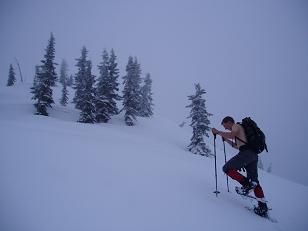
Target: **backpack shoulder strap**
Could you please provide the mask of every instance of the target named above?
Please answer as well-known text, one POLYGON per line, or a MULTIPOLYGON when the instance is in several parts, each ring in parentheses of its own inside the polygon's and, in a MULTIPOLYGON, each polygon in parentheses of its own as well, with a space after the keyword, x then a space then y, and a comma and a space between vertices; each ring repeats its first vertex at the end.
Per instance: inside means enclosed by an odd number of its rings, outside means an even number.
POLYGON ((235 139, 237 139, 243 143, 245 144, 249 144, 238 137, 236 136, 235 135, 235 139))
MULTIPOLYGON (((236 135, 235 137, 235 141, 236 143, 236 139, 237 139, 243 143, 245 144, 249 144, 238 137, 236 135)), ((239 125, 244 129, 241 123, 239 122, 236 123, 239 125)))
POLYGON ((268 151, 267 144, 265 142, 265 149, 267 153, 268 151))

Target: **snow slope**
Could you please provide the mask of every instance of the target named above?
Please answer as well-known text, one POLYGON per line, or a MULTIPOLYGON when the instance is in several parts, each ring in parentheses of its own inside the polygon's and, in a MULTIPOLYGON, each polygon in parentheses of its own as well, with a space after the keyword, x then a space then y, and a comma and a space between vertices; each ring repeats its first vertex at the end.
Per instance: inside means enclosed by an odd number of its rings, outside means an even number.
POLYGON ((83 124, 74 122, 78 119, 78 111, 71 105, 65 108, 59 105, 60 89, 55 89, 56 103, 49 118, 33 115, 34 111, 28 85, 21 85, 9 88, 0 87, 0 204, 0 231, 62 231, 130 230, 134 231, 167 230, 182 231, 193 230, 273 230, 308 230, 306 210, 308 203, 308 187, 291 182, 270 174, 260 171, 260 180, 272 208, 271 215, 277 219, 279 223, 272 223, 255 215, 244 208, 253 202, 242 198, 233 192, 235 183, 230 181, 231 193, 226 192, 226 179, 221 170, 224 161, 221 142, 217 141, 218 181, 221 192, 217 199, 213 193, 215 188, 214 173, 214 159, 195 155, 185 150, 190 138, 191 134, 172 122, 158 116, 151 119, 140 119, 136 127, 126 127, 120 115, 107 124, 83 124))

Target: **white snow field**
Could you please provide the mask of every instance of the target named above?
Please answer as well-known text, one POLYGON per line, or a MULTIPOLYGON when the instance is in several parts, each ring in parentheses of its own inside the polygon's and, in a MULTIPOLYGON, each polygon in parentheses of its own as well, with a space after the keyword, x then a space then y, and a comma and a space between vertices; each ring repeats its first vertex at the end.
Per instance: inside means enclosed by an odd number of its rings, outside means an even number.
MULTIPOLYGON (((66 107, 59 106, 60 88, 55 89, 54 96, 56 103, 50 111, 50 117, 37 116, 31 101, 30 85, 18 85, 14 87, 0 87, 0 231, 160 231, 201 231, 246 230, 253 231, 282 230, 287 231, 308 230, 307 210, 308 206, 308 187, 291 182, 260 170, 260 180, 272 210, 269 214, 279 222, 273 223, 248 211, 244 206, 252 206, 252 201, 241 197, 234 192, 235 181, 229 180, 231 192, 226 191, 226 178, 221 169, 224 162, 221 140, 217 141, 218 187, 221 193, 215 197, 214 159, 199 156, 186 151, 191 135, 187 130, 166 119, 159 117, 159 112, 151 119, 138 119, 138 124, 133 127, 126 127, 121 116, 116 117, 107 124, 85 124, 77 123, 79 112, 70 104, 66 107)), ((266 153, 262 155, 273 155, 273 153, 266 153)))

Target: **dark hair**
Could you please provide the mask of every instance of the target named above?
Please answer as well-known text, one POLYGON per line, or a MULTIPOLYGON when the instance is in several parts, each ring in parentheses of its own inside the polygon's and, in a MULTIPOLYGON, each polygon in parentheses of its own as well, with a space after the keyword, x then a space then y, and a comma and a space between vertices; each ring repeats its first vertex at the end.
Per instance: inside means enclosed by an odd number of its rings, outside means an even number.
POLYGON ((221 124, 223 125, 225 123, 230 122, 235 123, 234 119, 232 117, 228 116, 223 119, 221 124))

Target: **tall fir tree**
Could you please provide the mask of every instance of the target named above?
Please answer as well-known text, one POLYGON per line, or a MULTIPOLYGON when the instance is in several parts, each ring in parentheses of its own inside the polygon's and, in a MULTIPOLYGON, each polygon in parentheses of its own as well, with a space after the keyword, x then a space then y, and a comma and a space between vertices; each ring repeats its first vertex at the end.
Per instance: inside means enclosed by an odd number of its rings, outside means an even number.
POLYGON ((7 84, 7 86, 13 86, 15 84, 16 80, 16 75, 12 64, 10 64, 9 71, 8 79, 7 84))
POLYGON ((63 59, 61 63, 60 70, 60 75, 59 82, 63 85, 65 81, 67 85, 68 81, 68 78, 69 80, 68 73, 68 66, 67 62, 63 59))
POLYGON ((37 94, 38 86, 40 81, 41 67, 40 65, 36 65, 35 68, 35 74, 33 79, 33 83, 31 88, 31 92, 34 96, 35 95, 37 94))
POLYGON ((92 70, 91 72, 92 66, 91 61, 88 60, 86 64, 85 76, 84 83, 84 87, 82 90, 80 105, 80 109, 81 111, 80 115, 79 122, 86 123, 94 123, 96 122, 95 117, 96 112, 95 111, 95 90, 94 86, 95 82, 95 77, 96 76, 92 75, 92 70))
POLYGON ((74 84, 74 79, 73 75, 70 75, 70 76, 67 81, 67 86, 68 86, 72 87, 74 84))
POLYGON ((67 81, 64 81, 62 84, 62 96, 60 100, 60 104, 63 106, 66 106, 68 102, 68 94, 67 85, 67 81))
POLYGON ((76 58, 77 63, 76 65, 78 69, 78 71, 76 75, 75 76, 74 87, 75 91, 75 95, 73 99, 73 103, 75 104, 75 108, 77 109, 81 109, 81 106, 80 106, 82 99, 83 90, 85 87, 86 72, 87 62, 87 55, 88 51, 87 51, 86 47, 83 47, 81 51, 81 57, 77 59, 76 58))
POLYGON ((117 101, 121 99, 117 92, 119 91, 118 84, 119 71, 117 65, 116 56, 112 48, 110 57, 106 50, 103 51, 103 59, 99 66, 98 66, 100 74, 97 85, 96 92, 96 110, 97 114, 96 116, 97 122, 106 122, 110 119, 112 115, 115 115, 119 113, 117 106, 117 101))
POLYGON ((188 118, 191 118, 191 123, 190 125, 193 129, 193 136, 192 136, 190 145, 188 147, 189 151, 194 152, 192 153, 199 154, 204 156, 208 156, 212 155, 210 150, 207 146, 204 140, 204 136, 209 137, 208 132, 208 131, 210 131, 209 123, 210 125, 209 116, 213 115, 207 112, 205 104, 206 100, 202 97, 206 92, 205 90, 201 88, 200 84, 198 83, 199 84, 195 84, 195 89, 196 91, 194 95, 188 96, 188 97, 191 102, 192 103, 186 107, 191 108, 190 114, 188 118))
POLYGON ((141 88, 141 116, 146 117, 151 117, 153 114, 153 109, 154 103, 153 105, 153 100, 152 95, 153 97, 152 88, 152 80, 149 73, 148 73, 145 78, 144 80, 144 84, 141 88))
POLYGON ((36 71, 32 88, 31 87, 31 92, 33 95, 32 99, 36 101, 34 105, 37 110, 36 114, 41 115, 48 116, 47 108, 51 106, 54 102, 52 97, 53 91, 51 87, 55 85, 55 83, 57 76, 55 71, 55 67, 56 63, 54 62, 55 56, 55 40, 52 32, 49 40, 47 48, 45 49, 46 53, 43 60, 41 60, 42 65, 36 67, 36 71))
POLYGON ((117 101, 121 100, 121 98, 119 95, 119 85, 118 81, 119 75, 119 71, 118 67, 117 58, 113 49, 111 49, 109 64, 109 68, 108 66, 109 72, 109 76, 110 88, 108 96, 109 101, 111 105, 111 110, 110 108, 109 112, 111 115, 115 115, 119 113, 119 110, 117 106, 117 101))
POLYGON ((58 64, 54 62, 55 58, 55 39, 53 35, 53 33, 51 33, 50 38, 48 42, 48 45, 45 51, 46 51, 46 55, 45 53, 44 58, 41 62, 42 62, 44 66, 44 75, 46 75, 46 78, 49 79, 50 83, 51 88, 52 87, 56 85, 57 77, 56 70, 55 66, 58 64))
POLYGON ((38 65, 36 65, 35 68, 35 75, 33 79, 33 84, 32 88, 35 89, 36 89, 37 86, 39 81, 39 76, 41 72, 40 68, 42 67, 38 65))
POLYGON ((130 55, 126 68, 126 76, 123 77, 124 80, 123 85, 124 83, 123 96, 123 109, 121 109, 125 111, 125 121, 128 126, 132 126, 134 125, 136 121, 136 117, 140 115, 140 83, 141 81, 140 76, 141 70, 136 58, 135 57, 135 61, 130 55))
POLYGON ((31 92, 33 95, 32 99, 36 101, 34 105, 37 110, 36 115, 41 115, 48 116, 47 107, 51 108, 53 103, 54 103, 52 95, 53 92, 51 86, 50 87, 50 82, 46 74, 45 75, 46 71, 44 66, 40 66, 36 71, 34 79, 35 78, 36 79, 33 83, 33 87, 31 88, 31 92))
POLYGON ((142 104, 141 86, 142 81, 141 74, 141 67, 139 62, 138 64, 138 61, 136 57, 134 59, 133 70, 134 68, 134 77, 136 89, 136 93, 135 97, 136 97, 137 106, 136 108, 138 112, 137 116, 141 116, 142 112, 141 104, 142 104))
POLYGON ((110 88, 109 69, 109 56, 108 52, 104 49, 102 57, 103 59, 99 66, 98 65, 100 75, 98 79, 96 90, 95 98, 96 114, 96 121, 106 123, 111 118, 110 115, 111 105, 108 99, 108 92, 110 88))

